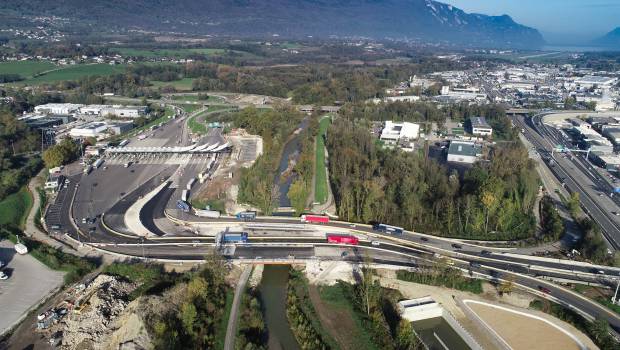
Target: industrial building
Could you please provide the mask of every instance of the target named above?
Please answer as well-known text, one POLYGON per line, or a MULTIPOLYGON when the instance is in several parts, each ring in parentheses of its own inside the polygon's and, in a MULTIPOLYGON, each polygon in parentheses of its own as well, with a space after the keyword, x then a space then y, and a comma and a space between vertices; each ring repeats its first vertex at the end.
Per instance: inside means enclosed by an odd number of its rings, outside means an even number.
POLYGON ((493 130, 484 117, 472 117, 470 119, 472 131, 472 134, 482 136, 491 136, 493 131, 493 130))
POLYGON ((450 144, 448 151, 447 160, 448 162, 463 163, 472 164, 476 162, 478 158, 482 155, 482 146, 474 142, 453 140, 450 144))
POLYGON ((586 75, 586 76, 576 79, 574 83, 583 88, 589 89, 595 86, 602 88, 608 88, 615 84, 618 80, 618 78, 612 77, 586 75))
POLYGON ((70 129, 70 136, 77 138, 95 137, 96 138, 103 136, 106 132, 108 128, 107 124, 103 122, 92 122, 70 129))
POLYGON ((121 118, 136 118, 145 115, 147 107, 145 106, 131 106, 109 105, 88 105, 80 108, 79 113, 83 115, 89 115, 106 117, 107 116, 115 116, 121 118))
POLYGON ((132 122, 124 123, 119 122, 116 122, 112 123, 108 123, 108 130, 115 135, 119 135, 129 131, 133 129, 134 127, 133 123, 132 122))
POLYGON ((36 114, 59 114, 66 115, 73 114, 77 113, 82 106, 82 104, 60 103, 51 103, 33 107, 36 114))

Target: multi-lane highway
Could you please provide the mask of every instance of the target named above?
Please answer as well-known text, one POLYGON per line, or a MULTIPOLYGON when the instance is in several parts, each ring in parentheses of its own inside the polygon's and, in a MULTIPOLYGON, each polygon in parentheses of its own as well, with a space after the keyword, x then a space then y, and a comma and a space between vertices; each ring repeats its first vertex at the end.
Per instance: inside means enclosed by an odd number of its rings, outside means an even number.
MULTIPOLYGON (((407 231, 401 236, 390 236, 374 231, 371 226, 334 221, 323 225, 303 225, 296 218, 260 217, 251 223, 242 222, 232 217, 205 219, 181 212, 173 208, 178 192, 195 173, 204 170, 207 156, 196 155, 171 161, 170 156, 139 159, 137 164, 125 167, 122 160, 108 159, 105 170, 100 168, 87 175, 79 173, 69 177, 70 182, 63 191, 60 214, 61 231, 72 241, 79 241, 107 253, 152 259, 179 260, 202 260, 204 255, 216 249, 213 236, 200 236, 195 234, 194 227, 205 227, 222 231, 229 227, 240 227, 250 233, 250 244, 234 245, 221 251, 230 259, 250 259, 254 261, 301 261, 314 258, 359 261, 369 254, 375 262, 388 263, 409 267, 417 267, 435 263, 441 259, 450 259, 458 267, 493 280, 510 279, 517 285, 539 293, 543 289, 552 292, 549 297, 592 317, 602 317, 608 320, 614 329, 620 330, 620 318, 598 304, 550 282, 548 279, 575 280, 591 283, 610 284, 620 273, 620 269, 512 254, 512 249, 492 248, 407 231), (138 216, 143 225, 152 232, 152 236, 139 237, 126 226, 127 210, 138 200, 147 195, 164 182, 171 183, 143 207, 138 216), (328 244, 323 233, 330 232, 348 232, 363 238, 358 247, 328 244), (327 256, 321 253, 326 246, 350 254, 327 256)), ((151 140, 170 144, 166 139, 182 139, 187 126, 184 121, 180 126, 173 123, 159 131, 159 135, 151 140)), ((544 147, 542 138, 533 140, 537 147, 544 147)), ((210 133, 207 137, 222 137, 210 133)))
POLYGON ((543 119, 546 114, 540 114, 531 118, 529 122, 522 118, 514 118, 513 121, 523 130, 525 135, 531 143, 535 145, 539 153, 545 157, 550 170, 561 180, 569 191, 579 193, 582 206, 588 215, 601 226, 604 235, 610 244, 610 248, 616 249, 620 248, 620 217, 614 214, 620 212, 620 207, 609 195, 609 185, 596 174, 589 164, 583 164, 580 155, 558 153, 553 150, 558 145, 567 145, 568 141, 555 129, 545 124, 543 119))

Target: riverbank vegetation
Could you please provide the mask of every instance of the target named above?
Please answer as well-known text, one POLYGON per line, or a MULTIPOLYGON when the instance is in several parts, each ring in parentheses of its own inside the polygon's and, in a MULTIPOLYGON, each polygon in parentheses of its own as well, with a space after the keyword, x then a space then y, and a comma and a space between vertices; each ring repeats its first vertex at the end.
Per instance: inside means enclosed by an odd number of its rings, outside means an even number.
POLYGON ((243 295, 240 310, 240 315, 239 319, 238 332, 235 343, 235 349, 244 350, 248 349, 257 350, 266 349, 267 339, 267 329, 262 312, 263 308, 258 289, 249 287, 243 295))
MULTIPOLYGON (((410 322, 400 318, 396 306, 397 301, 402 298, 399 292, 381 287, 376 280, 372 281, 370 274, 366 279, 368 283, 351 284, 341 281, 332 286, 320 286, 320 297, 326 304, 339 312, 345 311, 353 319, 354 329, 348 329, 348 337, 352 337, 351 344, 356 349, 418 350, 424 348, 410 322)), ((368 273, 373 274, 369 269, 368 273)))
POLYGON ((341 220, 357 222, 382 222, 436 235, 473 239, 496 240, 512 240, 529 238, 534 234, 535 221, 532 211, 539 185, 533 162, 528 159, 526 150, 519 143, 509 143, 493 146, 489 152, 490 162, 479 162, 461 175, 456 171, 450 171, 436 160, 416 154, 385 149, 377 145, 363 121, 349 121, 339 117, 329 130, 327 145, 330 156, 329 167, 330 180, 341 220))
POLYGON ((304 212, 307 206, 312 189, 315 166, 315 139, 318 132, 318 120, 315 116, 309 118, 307 127, 303 130, 299 136, 299 155, 291 173, 286 176, 296 176, 291 185, 287 194, 295 213, 299 215, 304 212))
POLYGON ((281 154, 285 143, 303 118, 303 114, 288 106, 277 106, 273 109, 261 110, 252 107, 246 108, 230 117, 235 128, 243 128, 250 134, 260 135, 263 140, 263 153, 250 168, 242 168, 240 176, 238 200, 243 203, 248 203, 260 209, 264 214, 269 215, 277 205, 278 193, 277 170, 281 154))
POLYGON ((314 201, 321 204, 325 203, 328 198, 328 183, 326 167, 327 166, 325 158, 325 144, 327 135, 327 131, 331 123, 331 118, 325 117, 319 121, 319 131, 316 140, 315 170, 315 176, 314 201))
POLYGON ((545 242, 554 242, 560 239, 564 232, 564 223, 557 210, 552 198, 548 196, 544 196, 540 202, 540 209, 542 228, 542 233, 541 240, 545 242))
POLYGON ((309 297, 307 281, 301 272, 292 268, 289 273, 289 278, 287 286, 287 300, 286 309, 287 317, 293 333, 298 343, 303 350, 317 349, 321 350, 330 349, 336 349, 337 347, 334 341, 324 329, 315 310, 309 297))

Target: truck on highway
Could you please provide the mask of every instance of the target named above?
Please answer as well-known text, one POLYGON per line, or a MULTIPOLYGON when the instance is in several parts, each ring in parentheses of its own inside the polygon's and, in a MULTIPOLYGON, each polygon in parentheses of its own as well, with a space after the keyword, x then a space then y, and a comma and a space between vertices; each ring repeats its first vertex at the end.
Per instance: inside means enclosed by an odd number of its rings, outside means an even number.
POLYGON ((255 220, 257 216, 257 212, 255 211, 244 211, 246 212, 241 212, 236 214, 236 218, 240 220, 247 221, 253 221, 255 220))
POLYGON ((194 209, 194 211, 195 215, 199 217, 214 218, 219 218, 220 216, 221 215, 219 211, 211 210, 204 210, 194 209))
POLYGON ((300 218, 302 223, 328 223, 329 221, 329 217, 327 216, 313 215, 304 215, 306 214, 300 216, 302 217, 300 218))
POLYGON ((177 200, 176 204, 177 208, 183 211, 184 212, 189 212, 190 210, 190 205, 185 201, 181 200, 177 200))
POLYGON ((118 145, 118 147, 123 147, 127 145, 128 143, 129 145, 129 140, 127 139, 125 139, 121 141, 118 145))
POLYGON ((104 160, 102 159, 98 159, 94 162, 93 166, 96 170, 98 168, 103 164, 104 160))
POLYGON ((88 175, 93 169, 94 168, 90 165, 88 165, 88 166, 84 168, 84 175, 88 175))
POLYGON ((185 201, 186 202, 188 201, 189 195, 189 191, 187 190, 183 190, 182 193, 181 200, 185 201))
POLYGON ((380 223, 381 224, 377 224, 373 225, 373 230, 380 232, 389 234, 394 235, 402 235, 404 231, 404 229, 400 227, 393 226, 380 223))
POLYGON ((222 240, 223 243, 247 243, 248 241, 248 233, 246 232, 237 232, 239 233, 232 232, 228 232, 223 235, 222 240))
POLYGON ((188 190, 192 190, 191 189, 196 180, 196 178, 193 178, 189 180, 186 186, 187 191, 188 190))
POLYGON ((131 167, 132 162, 130 161, 124 164, 125 169, 126 167, 127 169, 130 165, 131 167))
POLYGON ((330 243, 339 244, 358 245, 359 243, 359 239, 355 236, 347 234, 327 234, 327 242, 330 243))
POLYGON ((14 248, 17 253, 21 255, 24 255, 28 253, 28 249, 25 245, 21 243, 18 243, 14 245, 14 248))

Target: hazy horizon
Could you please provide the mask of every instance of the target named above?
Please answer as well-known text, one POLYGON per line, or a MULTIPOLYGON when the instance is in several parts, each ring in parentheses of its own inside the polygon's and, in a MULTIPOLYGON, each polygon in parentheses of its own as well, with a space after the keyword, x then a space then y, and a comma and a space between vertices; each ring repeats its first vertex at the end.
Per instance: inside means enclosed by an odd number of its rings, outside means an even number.
POLYGON ((607 33, 620 25, 620 1, 606 0, 505 0, 501 1, 493 0, 438 0, 438 1, 453 5, 469 13, 473 12, 491 15, 509 15, 518 23, 538 29, 549 44, 585 44, 607 33))

